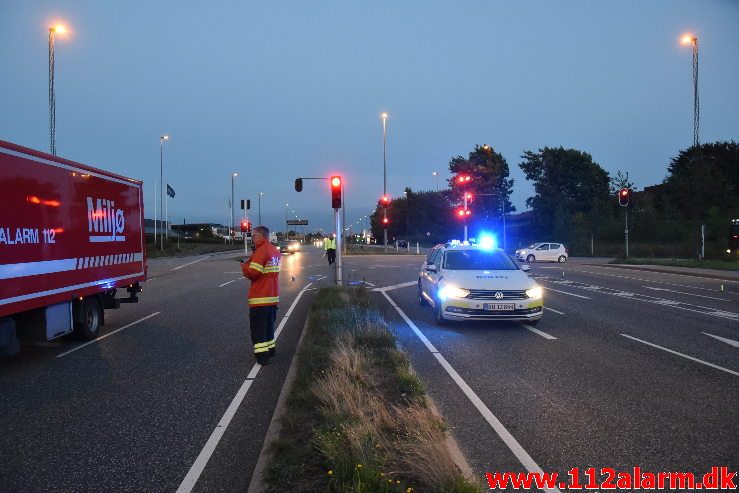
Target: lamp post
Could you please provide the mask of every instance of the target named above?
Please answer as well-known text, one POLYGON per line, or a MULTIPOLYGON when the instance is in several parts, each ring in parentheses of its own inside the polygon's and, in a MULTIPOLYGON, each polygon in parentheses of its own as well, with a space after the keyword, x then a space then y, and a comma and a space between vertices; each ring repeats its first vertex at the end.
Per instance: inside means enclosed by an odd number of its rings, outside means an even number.
MULTIPOLYGON (((163 206, 163 145, 164 141, 169 139, 169 135, 160 136, 160 195, 159 214, 158 218, 161 223, 162 212, 163 206)), ((164 228, 160 227, 160 234, 161 244, 160 248, 162 252, 164 248, 164 228)), ((155 243, 156 241, 156 228, 155 230, 155 243)), ((156 227, 156 219, 155 221, 155 229, 156 227)))
POLYGON ((699 144, 699 104, 698 81, 698 37, 691 34, 685 34, 681 40, 683 44, 692 44, 693 50, 692 68, 694 101, 694 126, 693 145, 698 148, 699 144))
MULTIPOLYGON (((386 150, 387 122, 388 117, 388 113, 382 113, 381 116, 383 124, 383 198, 387 193, 387 181, 386 150)), ((383 208, 384 220, 383 224, 384 238, 384 248, 386 255, 388 248, 387 221, 387 208, 383 208)))
POLYGON ((233 237, 235 233, 234 228, 234 178, 239 175, 235 172, 231 174, 231 197, 230 206, 231 212, 230 210, 231 215, 230 230, 229 235, 233 244, 233 237))
POLYGON ((285 239, 289 239, 288 236, 288 223, 287 225, 288 217, 288 208, 289 204, 287 202, 285 205, 285 239))
POLYGON ((436 176, 436 189, 437 193, 439 191, 438 180, 438 173, 435 171, 433 171, 432 174, 435 178, 436 176))
POLYGON ((49 27, 49 46, 48 55, 49 77, 49 84, 48 88, 49 92, 49 120, 50 142, 50 153, 56 156, 55 137, 55 86, 54 82, 55 64, 55 33, 63 34, 66 30, 64 26, 58 25, 49 27))
POLYGON ((261 218, 261 197, 263 194, 263 192, 260 192, 258 198, 258 221, 259 225, 262 225, 261 218))

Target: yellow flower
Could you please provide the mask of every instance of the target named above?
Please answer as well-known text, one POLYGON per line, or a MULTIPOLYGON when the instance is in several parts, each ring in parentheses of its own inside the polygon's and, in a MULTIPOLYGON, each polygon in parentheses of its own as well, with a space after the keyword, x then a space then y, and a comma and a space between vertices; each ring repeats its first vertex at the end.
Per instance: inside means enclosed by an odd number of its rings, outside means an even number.
POLYGON ((331 470, 329 470, 327 474, 330 476, 333 475, 333 471, 331 470))

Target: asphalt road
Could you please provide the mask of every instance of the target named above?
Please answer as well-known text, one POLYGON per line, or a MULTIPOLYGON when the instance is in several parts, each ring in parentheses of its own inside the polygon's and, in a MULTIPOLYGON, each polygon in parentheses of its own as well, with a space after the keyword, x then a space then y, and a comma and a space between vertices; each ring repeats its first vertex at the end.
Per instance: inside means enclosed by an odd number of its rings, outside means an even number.
MULTIPOLYGON (((276 358, 254 375, 254 359, 248 333, 247 286, 234 253, 202 257, 149 261, 149 278, 138 303, 107 311, 103 337, 88 345, 74 339, 23 347, 16 357, 0 359, 0 492, 123 492, 174 492, 184 483, 195 486, 190 491, 246 491, 314 293, 310 288, 301 295, 278 340, 276 358), (249 387, 227 427, 218 425, 247 379, 249 387), (208 457, 208 442, 215 430, 226 429, 208 457), (204 465, 201 475, 193 474, 193 466, 204 465)), ((318 253, 282 257, 283 269, 280 276, 281 294, 278 325, 303 287, 320 285, 328 269, 318 253)))
MULTIPOLYGON (((372 292, 373 304, 386 315, 417 372, 441 410, 475 473, 530 470, 533 466, 563 475, 572 467, 603 467, 702 472, 724 464, 736 471, 739 460, 739 349, 729 343, 739 340, 739 283, 581 264, 534 264, 531 273, 545 288, 545 316, 535 331, 513 322, 435 325, 431 309, 418 306, 415 284, 422 256, 372 256, 345 257, 345 282, 385 290, 372 292)), ((246 286, 233 254, 149 262, 149 280, 137 304, 106 312, 105 337, 87 345, 73 340, 24 347, 17 357, 0 359, 0 492, 76 491, 246 491, 316 287, 332 283, 332 275, 319 251, 309 247, 300 255, 284 256, 280 280, 282 292, 278 323, 295 303, 278 340, 278 356, 265 368, 255 367, 247 330, 246 286)))
MULTIPOLYGON (((392 323, 413 364, 446 418, 476 474, 500 471, 524 472, 539 469, 565 476, 571 467, 608 467, 629 472, 635 466, 654 471, 687 471, 702 475, 715 465, 737 470, 739 462, 739 282, 580 264, 533 264, 531 273, 545 289, 545 315, 534 331, 518 323, 467 322, 442 327, 435 324, 431 308, 418 306, 416 285, 402 286, 416 280, 421 259, 400 258, 377 261, 367 280, 389 288, 385 292, 417 329, 418 334, 379 291, 373 301, 392 323), (424 345, 419 333, 430 341, 424 345)), ((372 269, 370 259, 352 259, 353 268, 372 269)))

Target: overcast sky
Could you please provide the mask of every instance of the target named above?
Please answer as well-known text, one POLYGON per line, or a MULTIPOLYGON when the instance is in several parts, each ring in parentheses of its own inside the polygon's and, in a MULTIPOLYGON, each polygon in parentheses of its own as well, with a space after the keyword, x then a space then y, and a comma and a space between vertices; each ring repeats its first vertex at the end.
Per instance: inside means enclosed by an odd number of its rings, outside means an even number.
POLYGON ((586 151, 609 172, 628 171, 639 188, 661 182, 671 157, 692 144, 693 103, 690 47, 678 44, 680 35, 690 30, 700 38, 701 142, 739 139, 739 0, 502 1, 403 0, 134 1, 0 0, 0 139, 48 152, 48 26, 62 21, 71 31, 56 40, 56 141, 57 155, 145 181, 147 217, 153 217, 154 179, 159 177, 159 136, 171 135, 164 149, 164 178, 177 192, 169 207, 171 220, 229 222, 230 173, 236 172, 236 199, 251 198, 255 218, 258 192, 262 192, 262 221, 275 230, 284 228, 285 203, 314 226, 329 228, 332 214, 327 185, 313 180, 299 195, 292 187, 295 176, 345 175, 349 223, 371 212, 382 191, 382 111, 388 111, 388 191, 396 197, 406 188, 433 190, 437 184, 431 172, 439 171, 443 187, 451 156, 466 155, 477 144, 489 143, 508 160, 515 181, 513 202, 520 212, 532 190, 518 167, 522 151, 560 145, 586 151))

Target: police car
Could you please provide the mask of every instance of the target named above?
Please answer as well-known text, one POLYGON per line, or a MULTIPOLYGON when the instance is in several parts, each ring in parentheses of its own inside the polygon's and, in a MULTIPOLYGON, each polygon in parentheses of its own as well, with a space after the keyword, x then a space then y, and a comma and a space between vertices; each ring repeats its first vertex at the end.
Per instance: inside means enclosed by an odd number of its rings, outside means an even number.
POLYGON ((432 305, 439 325, 451 320, 505 320, 524 321, 532 326, 539 322, 543 314, 543 289, 526 273, 529 269, 528 265, 520 266, 504 251, 494 247, 490 240, 476 245, 458 244, 445 244, 434 247, 421 268, 418 281, 418 298, 421 305, 432 305))

